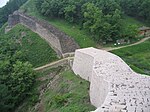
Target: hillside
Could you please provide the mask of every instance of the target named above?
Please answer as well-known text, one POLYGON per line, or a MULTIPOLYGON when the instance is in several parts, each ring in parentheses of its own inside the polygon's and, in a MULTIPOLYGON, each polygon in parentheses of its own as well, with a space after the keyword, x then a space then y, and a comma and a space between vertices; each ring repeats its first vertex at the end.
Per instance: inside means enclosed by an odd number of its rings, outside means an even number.
POLYGON ((29 0, 19 9, 23 12, 28 13, 26 14, 39 18, 37 19, 45 20, 51 24, 58 28, 62 31, 69 35, 70 36, 75 39, 75 40, 79 45, 81 48, 90 47, 96 47, 97 45, 91 37, 91 36, 87 31, 83 30, 81 30, 81 27, 79 25, 70 23, 62 19, 52 18, 54 19, 47 17, 46 17, 40 14, 37 9, 35 5, 35 0, 29 0))
MULTIPOLYGON (((63 18, 56 17, 52 17, 46 16, 41 14, 36 7, 36 3, 35 0, 29 0, 19 9, 23 12, 28 13, 26 14, 39 18, 37 19, 42 19, 47 21, 51 24, 58 28, 62 31, 69 35, 70 36, 75 39, 75 41, 79 44, 81 48, 90 47, 96 47, 104 45, 102 44, 103 43, 96 40, 95 39, 95 32, 93 36, 93 34, 87 30, 83 28, 82 24, 73 23, 68 21, 63 18)), ((137 30, 136 28, 140 27, 145 25, 145 24, 141 22, 134 18, 130 17, 126 15, 123 15, 122 20, 122 25, 121 32, 120 30, 122 36, 121 38, 131 39, 131 43, 139 40, 137 39, 139 38, 133 38, 136 33, 133 32, 137 30), (123 37, 126 36, 128 37, 123 37), (130 30, 131 28, 131 32, 130 30)), ((114 37, 112 38, 116 38, 118 37, 114 37)), ((103 37, 107 37, 107 34, 106 36, 103 37)), ((99 34, 102 35, 104 34, 99 34)), ((107 33, 109 33, 108 31, 107 33)), ((105 44, 105 41, 104 42, 105 44)))
POLYGON ((27 61, 29 61, 34 67, 38 67, 49 63, 58 59, 56 54, 53 50, 53 49, 50 48, 49 44, 38 35, 37 34, 33 32, 29 29, 19 24, 19 25, 16 26, 10 31, 6 34, 5 35, 4 31, 6 24, 1 30, 0 39, 5 39, 5 38, 15 41, 15 42, 18 46, 21 52, 22 50, 23 54, 24 55, 25 55, 27 61))
MULTIPOLYGON (((65 67, 57 67, 59 68, 47 69, 39 72, 35 72, 34 75, 34 84, 30 87, 30 91, 27 91, 27 96, 22 98, 22 101, 20 101, 20 104, 16 104, 14 105, 16 106, 12 108, 17 112, 28 112, 33 111, 37 112, 37 111, 41 112, 43 111, 47 112, 52 111, 63 111, 67 112, 74 111, 85 111, 94 110, 95 108, 90 103, 89 96, 88 92, 89 84, 87 81, 83 80, 74 74, 69 68, 65 67), (50 85, 50 87, 46 86, 50 85), (53 84, 50 83, 53 82, 53 84)), ((6 24, 1 28, 0 33, 0 40, 5 41, 9 44, 10 40, 13 44, 10 46, 5 46, 8 47, 15 47, 11 50, 17 49, 16 50, 14 54, 12 52, 12 55, 19 55, 15 57, 20 57, 22 58, 16 60, 20 60, 20 59, 24 62, 28 61, 32 64, 34 68, 37 67, 41 66, 56 60, 58 59, 55 52, 51 49, 47 42, 40 37, 40 36, 33 32, 31 30, 20 24, 19 24, 14 27, 8 32, 5 35, 5 27, 8 25, 6 24), (23 55, 24 59, 22 59, 23 55), (18 52, 19 54, 16 53, 18 52)), ((2 73, 4 72, 3 69, 2 63, 0 63, 0 67, 2 68, 2 73)), ((1 50, 5 50, 2 46, 1 50)), ((9 107, 4 107, 7 108, 9 111, 9 107)), ((15 64, 11 64, 12 67, 15 64)), ((10 76, 12 71, 10 72, 9 70, 10 76)), ((2 94, 0 90, 0 95, 2 94)), ((4 59, 2 62, 5 61, 4 59)), ((19 76, 19 74, 16 75, 19 76)), ((22 76, 19 77, 22 78, 22 76)), ((9 79, 8 82, 10 82, 9 79)), ((29 73, 27 76, 28 77, 29 73)))
POLYGON ((89 82, 86 81, 75 75, 67 66, 63 66, 63 67, 60 66, 56 68, 48 68, 39 72, 38 71, 37 80, 31 92, 31 94, 16 111, 17 112, 62 112, 87 112, 93 110, 95 110, 95 107, 90 104, 89 96, 88 92, 89 88, 89 82))
MULTIPOLYGON (((7 27, 7 23, 4 24, 0 30, 0 96, 2 99, 0 102, 0 111, 5 112, 88 112, 96 109, 91 103, 89 93, 90 83, 82 79, 78 76, 74 74, 70 65, 72 66, 73 58, 71 54, 67 54, 66 57, 59 59, 56 53, 44 39, 39 36, 41 33, 45 34, 50 31, 52 35, 58 34, 55 29, 55 26, 59 31, 60 37, 63 37, 61 32, 63 32, 75 40, 81 48, 93 47, 98 48, 104 48, 107 46, 111 48, 117 48, 121 44, 113 45, 119 40, 131 41, 128 43, 124 43, 124 45, 130 45, 144 37, 139 35, 138 27, 147 26, 145 23, 139 21, 138 14, 135 16, 125 13, 121 9, 122 6, 118 5, 120 0, 94 0, 89 0, 87 4, 85 0, 36 0, 22 0, 24 4, 17 7, 17 9, 20 7, 19 11, 31 16, 40 23, 44 23, 44 22, 38 20, 46 21, 43 26, 39 24, 35 23, 35 21, 30 18, 25 17, 24 21, 28 23, 31 27, 37 25, 41 32, 37 33, 37 26, 34 31, 20 24, 18 24, 12 28, 9 32, 5 33, 5 28, 7 27), (50 22, 50 29, 42 29, 42 27, 47 25, 50 22), (43 69, 35 69, 40 67, 43 69), (34 23, 34 25, 29 23, 34 23)), ((119 56, 136 72, 150 76, 150 40, 148 40, 139 44, 111 51, 109 51, 119 56)), ((57 41, 58 42, 64 41, 70 43, 67 39, 61 38, 62 41, 57 41)), ((47 35, 48 39, 56 37, 47 35)), ((70 47, 70 44, 62 44, 70 47)), ((147 16, 145 20, 149 20, 147 16)), ((53 43, 57 45, 55 40, 53 43)), ((19 22, 21 17, 20 16, 18 20, 19 22)), ((80 59, 84 58, 82 55, 80 59)))

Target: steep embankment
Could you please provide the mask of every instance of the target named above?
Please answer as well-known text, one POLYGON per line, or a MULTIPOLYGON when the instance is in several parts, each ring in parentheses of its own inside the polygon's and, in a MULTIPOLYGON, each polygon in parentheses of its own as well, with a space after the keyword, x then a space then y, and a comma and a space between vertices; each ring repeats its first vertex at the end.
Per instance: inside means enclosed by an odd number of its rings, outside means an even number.
POLYGON ((3 39, 8 38, 6 39, 11 39, 17 44, 19 48, 23 53, 23 55, 25 55, 27 61, 29 61, 34 67, 38 67, 44 65, 53 61, 57 60, 57 56, 55 52, 50 48, 49 44, 38 35, 37 34, 33 32, 29 29, 19 24, 20 25, 17 25, 10 31, 6 34, 5 35, 4 30, 6 25, 2 27, 0 34, 0 38, 3 39))
POLYGON ((95 108, 95 107, 90 104, 89 96, 88 92, 89 88, 89 82, 86 81, 75 75, 68 67, 68 66, 61 67, 59 66, 60 67, 49 69, 51 68, 48 68, 39 72, 36 83, 35 84, 31 93, 30 97, 27 98, 24 102, 16 111, 17 112, 88 112, 96 109, 95 108))

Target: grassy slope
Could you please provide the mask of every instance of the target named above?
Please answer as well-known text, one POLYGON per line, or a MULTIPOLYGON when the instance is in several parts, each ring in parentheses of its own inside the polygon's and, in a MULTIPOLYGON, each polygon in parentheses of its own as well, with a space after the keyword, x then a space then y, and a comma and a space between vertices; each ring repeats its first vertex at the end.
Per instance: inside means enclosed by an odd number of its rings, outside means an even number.
POLYGON ((145 26, 145 24, 133 18, 126 15, 124 15, 123 18, 123 23, 125 26, 132 25, 137 25, 139 27, 145 26))
POLYGON ((25 4, 21 7, 21 8, 22 11, 26 10, 27 13, 32 16, 38 17, 39 19, 43 19, 47 21, 51 24, 53 25, 67 34, 75 39, 75 40, 79 45, 81 48, 90 47, 96 47, 96 44, 89 34, 84 30, 80 30, 80 26, 73 24, 71 24, 63 20, 57 19, 51 19, 47 17, 44 17, 38 13, 37 9, 35 7, 34 1, 36 0, 30 0, 25 4))
MULTIPOLYGON (((24 54, 25 55, 26 55, 28 61, 35 67, 41 66, 51 62, 57 59, 56 53, 51 49, 47 42, 40 37, 39 36, 39 35, 33 32, 29 29, 21 25, 18 25, 16 26, 10 31, 6 34, 4 34, 3 30, 4 28, 1 29, 1 35, 4 35, 10 38, 13 38, 16 43, 17 44, 18 44, 20 49, 24 54), (24 32, 24 37, 23 35, 24 32)), ((0 37, 3 38, 3 36, 0 37)))
POLYGON ((126 62, 131 66, 131 68, 137 72, 144 74, 146 74, 150 75, 150 40, 146 41, 145 42, 138 45, 133 46, 124 48, 117 50, 111 51, 114 53, 118 55, 126 62))
POLYGON ((55 84, 55 89, 49 89, 43 97, 45 102, 44 101, 45 110, 46 108, 45 112, 87 112, 95 109, 94 107, 90 105, 89 98, 88 89, 89 91, 89 82, 86 81, 81 79, 81 78, 75 75, 72 71, 68 70, 67 71, 63 71, 60 75, 61 78, 60 79, 58 84, 56 86, 55 84))
POLYGON ((60 67, 57 68, 47 69, 40 72, 38 76, 38 79, 36 83, 32 92, 33 93, 24 103, 16 112, 28 112, 33 111, 31 112, 36 112, 39 110, 43 111, 44 112, 87 112, 95 109, 96 108, 91 105, 90 106, 88 90, 89 90, 89 82, 86 81, 77 76, 70 70, 69 69, 65 70, 64 68, 60 67), (42 90, 42 89, 46 90, 42 96, 42 103, 36 111, 34 108, 35 102, 40 101, 37 96, 40 94, 37 90, 42 90), (50 83, 51 81, 51 84, 48 89, 46 85, 50 83))

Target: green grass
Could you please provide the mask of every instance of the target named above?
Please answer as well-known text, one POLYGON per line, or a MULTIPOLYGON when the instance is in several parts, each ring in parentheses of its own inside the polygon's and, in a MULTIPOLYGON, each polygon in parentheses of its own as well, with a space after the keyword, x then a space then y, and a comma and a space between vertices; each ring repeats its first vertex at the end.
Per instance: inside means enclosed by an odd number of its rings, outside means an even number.
MULTIPOLYGON (((10 31, 6 34, 2 34, 8 37, 9 38, 14 39, 14 41, 15 41, 17 45, 18 43, 19 48, 23 53, 26 57, 28 62, 29 61, 34 67, 38 67, 46 64, 51 62, 55 60, 57 60, 57 56, 56 54, 46 41, 43 39, 37 34, 33 32, 29 29, 19 24, 17 25, 10 31)), ((4 29, 0 30, 3 31, 3 30, 4 29)), ((3 36, 0 37, 3 38, 3 36)))
POLYGON ((45 112, 87 112, 95 109, 95 107, 91 106, 89 99, 89 92, 88 94, 89 88, 89 82, 86 81, 75 75, 71 70, 66 70, 68 71, 63 71, 60 75, 59 80, 58 78, 57 82, 53 82, 52 85, 55 86, 51 88, 47 91, 46 92, 43 97, 45 109, 45 112))
POLYGON ((0 36, 5 34, 5 28, 6 28, 8 24, 6 22, 0 29, 0 36))
POLYGON ((33 89, 31 92, 31 96, 26 99, 22 105, 22 106, 19 107, 16 112, 36 112, 39 110, 35 110, 34 107, 36 103, 40 101, 38 97, 39 97, 40 92, 39 89, 40 91, 43 87, 46 90, 42 96, 42 105, 40 105, 40 110, 42 107, 42 111, 45 112, 88 112, 96 109, 95 107, 90 104, 89 97, 89 82, 86 81, 77 76, 70 70, 63 67, 59 67, 55 68, 48 68, 44 70, 39 72, 37 75, 37 80, 33 89), (51 82, 51 84, 47 89, 47 86, 44 86, 51 82))
POLYGON ((136 19, 126 15, 124 15, 123 18, 123 24, 127 25, 125 26, 132 25, 137 25, 139 27, 145 26, 145 24, 137 20, 136 19))
POLYGON ((53 68, 49 69, 49 68, 40 72, 36 72, 36 80, 34 84, 29 93, 29 95, 15 111, 16 112, 37 112, 34 107, 36 104, 36 103, 40 102, 39 95, 40 97, 40 90, 42 90, 48 83, 56 73, 58 73, 62 67, 57 67, 59 68, 53 68), (44 77, 48 77, 43 80, 41 79, 44 77), (55 74, 53 75, 48 75, 50 74, 55 74))
POLYGON ((53 19, 46 17, 45 17, 38 13, 37 9, 36 9, 34 1, 36 0, 29 0, 27 3, 22 6, 20 10, 24 11, 30 15, 38 18, 39 19, 45 20, 49 22, 51 24, 67 34, 68 35, 72 37, 77 42, 81 48, 90 47, 96 47, 97 45, 92 38, 89 33, 88 34, 85 30, 81 30, 79 25, 68 23, 67 21, 59 19, 53 19))
POLYGON ((70 36, 74 38, 77 43, 78 43, 81 48, 91 47, 95 47, 97 46, 93 39, 91 38, 90 34, 89 34, 84 30, 80 30, 80 27, 77 25, 69 23, 63 20, 54 19, 52 20, 53 19, 49 20, 51 19, 47 20, 50 21, 48 22, 61 30, 70 36))
POLYGON ((146 41, 138 45, 133 46, 120 49, 112 51, 112 53, 113 53, 119 56, 126 62, 130 65, 133 70, 139 73, 144 74, 150 75, 150 40, 146 41))

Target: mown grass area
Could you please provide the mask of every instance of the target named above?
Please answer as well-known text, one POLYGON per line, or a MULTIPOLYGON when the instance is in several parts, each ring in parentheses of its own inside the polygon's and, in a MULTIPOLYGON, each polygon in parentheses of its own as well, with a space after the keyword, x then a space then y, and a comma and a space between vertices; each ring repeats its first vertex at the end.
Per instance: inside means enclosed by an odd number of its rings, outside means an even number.
POLYGON ((31 90, 31 96, 26 99, 22 105, 23 106, 20 106, 16 112, 36 112, 41 110, 43 112, 88 112, 96 109, 95 107, 90 104, 89 95, 89 82, 86 81, 77 76, 69 69, 67 69, 63 67, 59 67, 55 68, 48 68, 42 71, 41 70, 37 76, 37 81, 34 87, 32 92, 31 90), (41 101, 39 98, 40 93, 42 90, 43 88, 45 91, 41 98, 41 101), (38 108, 36 110, 34 107, 37 102, 41 102, 38 108), (49 84, 50 82, 50 86, 49 84))
POLYGON ((144 74, 150 75, 150 40, 149 40, 147 41, 146 41, 138 45, 133 46, 120 49, 112 51, 111 52, 119 56, 126 62, 130 65, 133 70, 139 73, 144 74))
POLYGON ((19 49, 22 51, 23 55, 25 55, 27 61, 29 61, 33 66, 34 67, 38 67, 46 64, 56 60, 58 59, 56 54, 52 48, 50 47, 48 43, 37 34, 33 32, 29 29, 19 24, 17 25, 10 31, 6 34, 5 35, 2 27, 1 32, 1 38, 5 38, 3 37, 8 36, 6 37, 14 40, 16 44, 18 44, 19 49))

